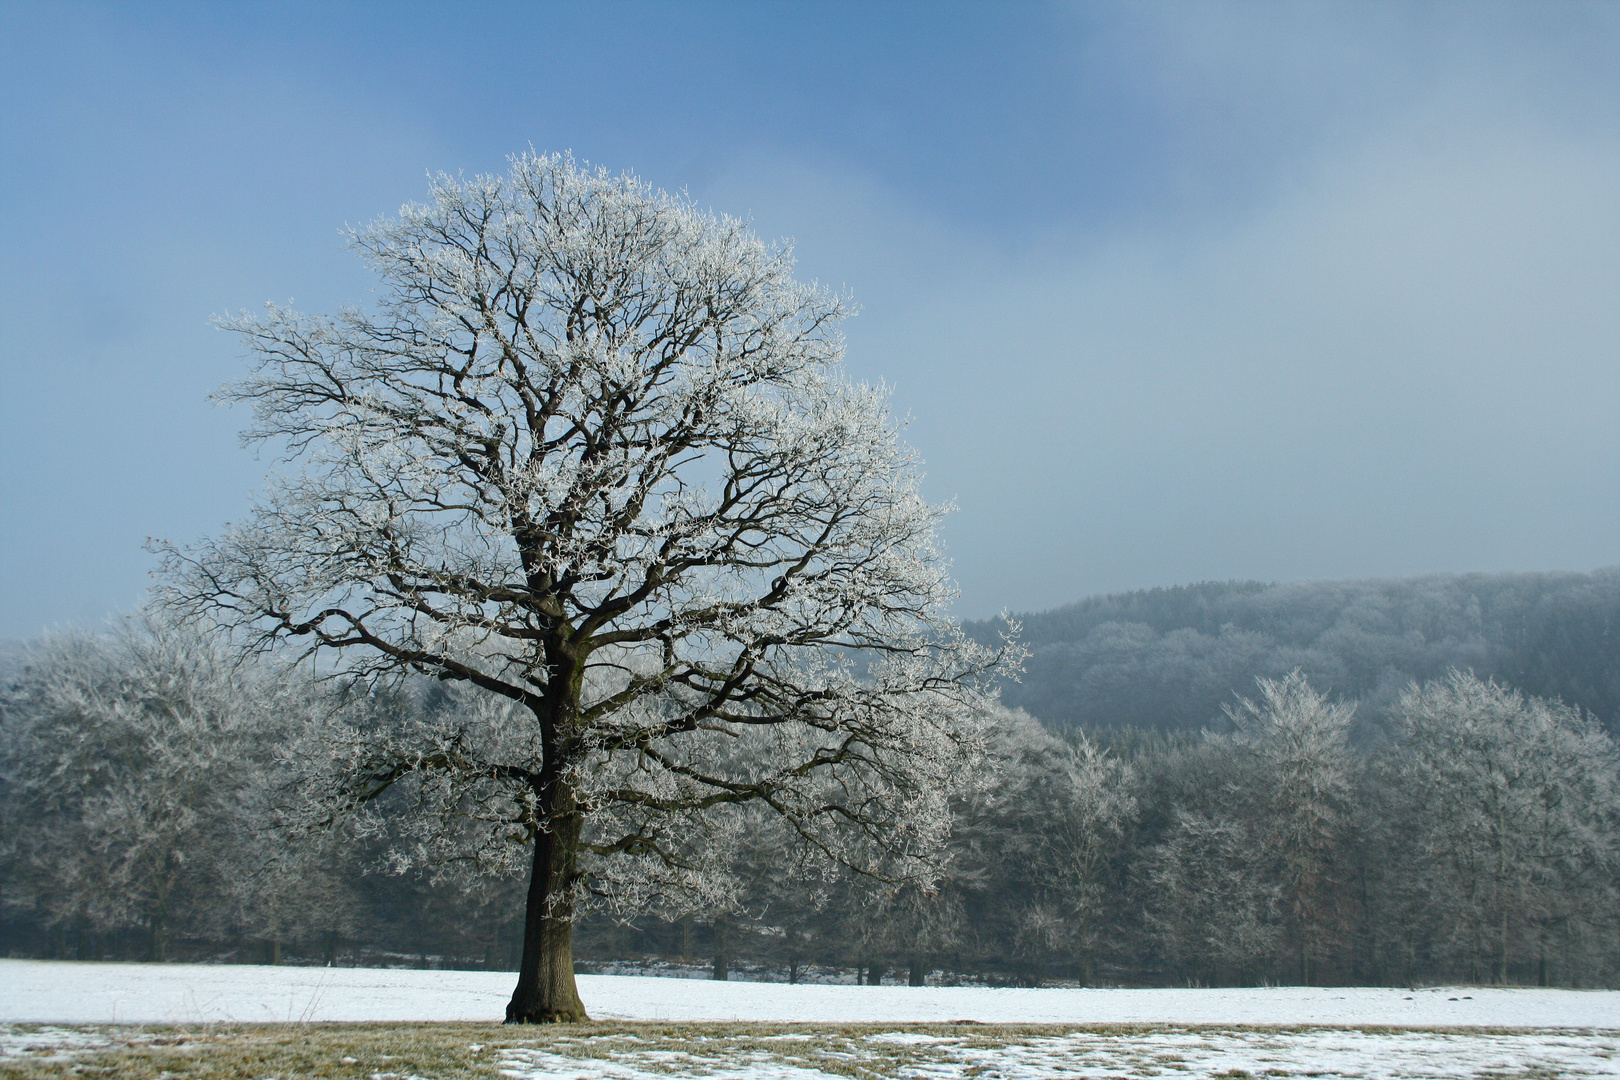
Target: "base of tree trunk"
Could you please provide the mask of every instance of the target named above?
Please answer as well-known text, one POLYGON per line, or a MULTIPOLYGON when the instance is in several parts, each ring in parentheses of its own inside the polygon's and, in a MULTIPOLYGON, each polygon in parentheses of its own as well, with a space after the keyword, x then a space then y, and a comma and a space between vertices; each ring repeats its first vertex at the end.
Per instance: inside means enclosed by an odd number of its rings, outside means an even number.
POLYGON ((504 1023, 513 1024, 583 1023, 590 1020, 582 1005, 575 1009, 557 1009, 546 1011, 523 1012, 509 1005, 504 1023))
POLYGON ((505 1024, 579 1023, 590 1020, 577 992, 570 959, 567 968, 549 965, 539 973, 539 978, 532 980, 521 977, 506 1010, 505 1024))
POLYGON ((506 1011, 505 1022, 509 1024, 566 1023, 584 1022, 590 1020, 578 993, 572 964, 570 926, 566 922, 550 924, 542 937, 548 947, 529 970, 522 971, 506 1011))

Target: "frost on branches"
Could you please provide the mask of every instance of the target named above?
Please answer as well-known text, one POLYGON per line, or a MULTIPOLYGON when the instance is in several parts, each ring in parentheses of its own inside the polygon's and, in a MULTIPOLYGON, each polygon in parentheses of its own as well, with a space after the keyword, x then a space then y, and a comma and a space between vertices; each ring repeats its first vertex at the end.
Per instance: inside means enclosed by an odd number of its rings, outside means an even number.
POLYGON ((481 857, 498 864, 516 844, 533 844, 525 946, 509 1021, 582 1018, 572 973, 570 923, 581 902, 673 904, 709 888, 705 849, 726 839, 735 807, 765 807, 787 826, 805 859, 923 878, 948 827, 947 797, 980 752, 985 713, 982 681, 998 657, 965 639, 943 614, 951 589, 932 535, 941 512, 921 499, 916 458, 898 442, 882 391, 845 380, 839 369, 846 298, 793 280, 791 252, 763 244, 741 220, 713 216, 630 177, 580 168, 570 158, 521 156, 504 177, 438 178, 429 200, 351 235, 382 282, 377 309, 316 317, 277 307, 225 321, 256 356, 255 375, 226 393, 256 410, 250 436, 288 455, 248 522, 193 550, 165 549, 170 604, 210 614, 258 649, 288 638, 366 680, 420 672, 482 691, 483 706, 411 731, 379 723, 331 732, 324 813, 356 808, 405 782, 429 814, 416 856, 433 858, 434 841, 474 837, 481 857))

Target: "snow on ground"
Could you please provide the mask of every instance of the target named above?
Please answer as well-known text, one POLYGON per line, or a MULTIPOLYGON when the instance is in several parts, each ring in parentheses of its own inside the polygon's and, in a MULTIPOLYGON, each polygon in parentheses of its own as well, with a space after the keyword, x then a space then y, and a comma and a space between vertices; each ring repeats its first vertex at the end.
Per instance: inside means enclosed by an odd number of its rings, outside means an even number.
MULTIPOLYGON (((1420 989, 1279 987, 1223 989, 1040 989, 953 987, 792 986, 780 983, 709 982, 643 977, 581 975, 580 991, 589 1012, 597 1019, 844 1023, 937 1023, 966 1020, 988 1023, 1239 1025, 1592 1028, 1620 1031, 1620 991, 1465 988, 1420 989)), ((0 960, 0 1021, 16 1023, 145 1023, 500 1020, 515 978, 512 973, 421 970, 108 963, 0 960)))
POLYGON ((24 1031, 0 1027, 0 1061, 26 1056, 36 1061, 71 1061, 77 1052, 102 1048, 111 1045, 112 1041, 106 1034, 94 1031, 80 1031, 47 1026, 24 1031))
POLYGON ((827 1080, 832 1075, 873 1075, 919 1080, 949 1080, 998 1077, 1022 1080, 1175 1076, 1225 1078, 1260 1076, 1336 1076, 1383 1080, 1472 1077, 1620 1077, 1620 1039, 1612 1035, 1371 1032, 1314 1029, 1289 1032, 1154 1031, 1127 1035, 1084 1033, 1018 1038, 934 1037, 895 1033, 799 1047, 763 1039, 680 1050, 640 1048, 622 1037, 615 1046, 504 1049, 498 1057, 501 1073, 516 1080, 667 1080, 671 1077, 703 1077, 709 1080, 827 1080), (885 1041, 900 1044, 897 1056, 883 1055, 885 1041))

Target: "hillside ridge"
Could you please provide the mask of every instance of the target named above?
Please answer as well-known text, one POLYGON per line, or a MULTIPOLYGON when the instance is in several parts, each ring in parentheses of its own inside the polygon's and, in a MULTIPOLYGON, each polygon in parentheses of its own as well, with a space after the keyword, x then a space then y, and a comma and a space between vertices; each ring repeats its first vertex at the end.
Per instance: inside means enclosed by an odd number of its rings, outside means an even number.
MULTIPOLYGON (((1620 566, 1588 572, 1473 573, 1275 583, 1251 581, 1206 582, 1092 596, 1046 611, 1016 616, 1030 656, 1021 682, 1004 682, 1003 699, 1055 727, 1193 729, 1220 722, 1221 705, 1252 691, 1256 676, 1278 677, 1298 667, 1319 687, 1362 702, 1365 715, 1379 716, 1409 682, 1438 677, 1454 666, 1496 679, 1531 694, 1562 699, 1594 713, 1612 732, 1620 722, 1620 566)), ((966 623, 969 635, 989 642, 999 633, 999 619, 966 623)))

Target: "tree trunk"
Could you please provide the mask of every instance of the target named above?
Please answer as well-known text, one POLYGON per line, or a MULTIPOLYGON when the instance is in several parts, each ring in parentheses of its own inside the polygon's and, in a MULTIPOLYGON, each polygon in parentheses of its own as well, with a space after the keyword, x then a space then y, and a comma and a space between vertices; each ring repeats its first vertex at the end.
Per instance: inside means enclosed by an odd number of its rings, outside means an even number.
POLYGON ((717 918, 713 922, 714 947, 712 967, 712 978, 717 981, 726 981, 729 977, 729 965, 728 944, 726 932, 728 922, 722 918, 717 918))
POLYGON ((572 960, 572 888, 576 874, 582 819, 573 806, 571 793, 556 798, 548 829, 537 834, 525 915, 523 950, 519 970, 520 977, 506 1012, 506 1023, 582 1022, 588 1019, 577 989, 572 960))
POLYGON ((1500 921, 1499 950, 1499 961, 1496 982, 1504 986, 1508 982, 1509 919, 1507 907, 1504 903, 1500 921))
POLYGON ((490 971, 499 970, 500 962, 500 929, 498 923, 491 931, 485 947, 484 958, 484 969, 490 971))
POLYGON ((908 973, 908 985, 914 987, 921 987, 926 985, 926 971, 923 958, 920 954, 913 954, 910 959, 908 973))
POLYGON ((167 958, 167 932, 166 919, 161 911, 153 918, 150 929, 149 961, 157 963, 165 962, 167 958))

